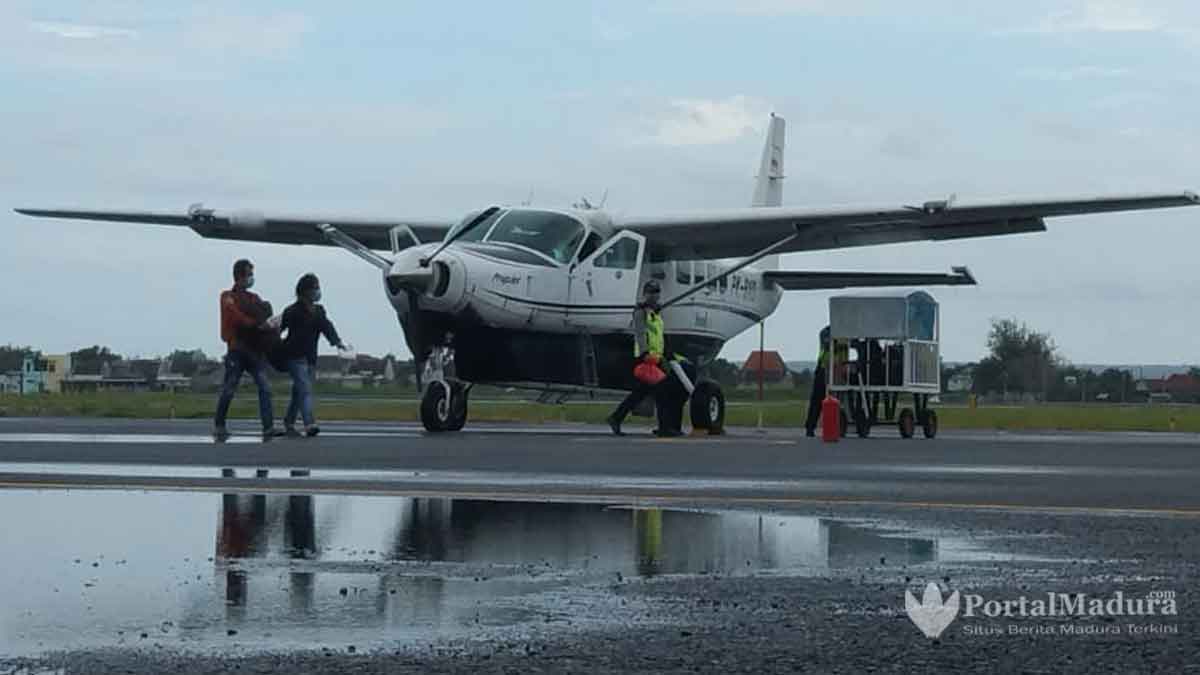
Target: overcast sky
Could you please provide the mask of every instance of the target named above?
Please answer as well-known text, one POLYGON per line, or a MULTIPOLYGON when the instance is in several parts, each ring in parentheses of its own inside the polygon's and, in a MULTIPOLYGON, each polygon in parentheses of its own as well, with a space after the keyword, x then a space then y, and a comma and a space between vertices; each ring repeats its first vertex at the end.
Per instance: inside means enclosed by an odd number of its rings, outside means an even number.
MULTIPOLYGON (((608 203, 617 213, 747 205, 769 111, 788 119, 786 205, 916 203, 935 198, 1037 197, 1200 188, 1200 3, 1163 0, 961 2, 949 0, 719 0, 583 3, 363 3, 210 1, 196 4, 101 0, 66 2, 2 0, 0 15, 0 228, 0 341, 60 352, 99 342, 125 354, 154 355, 179 346, 220 354, 216 301, 234 259, 249 256, 257 263, 257 290, 279 306, 289 300, 296 277, 309 270, 322 276, 326 304, 342 335, 366 353, 408 353, 375 271, 341 250, 207 241, 185 229, 27 219, 8 210, 24 205, 181 210, 199 200, 210 206, 454 216, 486 204, 522 202, 532 192, 535 205, 562 206, 609 191, 608 203)), ((1076 362, 1200 362, 1199 208, 1051 220, 1048 233, 953 243, 923 243, 784 257, 785 269, 938 270, 968 264, 981 282, 978 288, 933 290, 943 304, 943 356, 951 361, 982 357, 990 317, 1015 317, 1053 335, 1065 356, 1076 362)), ((791 293, 767 324, 767 344, 795 360, 813 358, 815 333, 825 321, 828 293, 791 293)), ((755 330, 729 343, 723 355, 740 360, 758 342, 755 330)))

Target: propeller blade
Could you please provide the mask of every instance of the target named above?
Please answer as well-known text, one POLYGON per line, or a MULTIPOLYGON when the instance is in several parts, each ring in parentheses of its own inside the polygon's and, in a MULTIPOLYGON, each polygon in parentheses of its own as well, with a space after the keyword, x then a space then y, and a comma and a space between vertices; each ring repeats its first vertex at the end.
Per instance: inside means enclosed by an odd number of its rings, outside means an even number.
POLYGON ((438 256, 443 250, 463 236, 487 220, 501 209, 497 206, 491 206, 483 211, 462 228, 456 232, 428 257, 421 260, 420 267, 428 267, 432 260, 438 256))

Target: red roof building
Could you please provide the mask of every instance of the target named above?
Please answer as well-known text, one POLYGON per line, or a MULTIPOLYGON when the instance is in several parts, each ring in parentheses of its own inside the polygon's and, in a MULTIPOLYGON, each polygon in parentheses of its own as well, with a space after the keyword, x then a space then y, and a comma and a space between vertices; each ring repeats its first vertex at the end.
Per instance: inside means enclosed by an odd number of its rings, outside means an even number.
POLYGON ((771 350, 763 352, 755 350, 748 357, 742 367, 743 377, 748 381, 758 381, 760 367, 763 372, 763 380, 767 382, 777 382, 783 380, 788 374, 788 367, 779 352, 771 350))

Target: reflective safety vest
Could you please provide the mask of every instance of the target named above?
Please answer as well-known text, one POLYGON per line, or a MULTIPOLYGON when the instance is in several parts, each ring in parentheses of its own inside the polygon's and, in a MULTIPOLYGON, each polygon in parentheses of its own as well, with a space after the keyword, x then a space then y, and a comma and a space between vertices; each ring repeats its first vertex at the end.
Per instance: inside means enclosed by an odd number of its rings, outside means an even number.
MULTIPOLYGON (((645 309, 646 319, 646 335, 645 335, 648 351, 661 359, 664 353, 665 349, 664 324, 661 315, 657 312, 647 308, 645 309)), ((635 358, 639 356, 636 339, 634 345, 634 354, 635 358)))

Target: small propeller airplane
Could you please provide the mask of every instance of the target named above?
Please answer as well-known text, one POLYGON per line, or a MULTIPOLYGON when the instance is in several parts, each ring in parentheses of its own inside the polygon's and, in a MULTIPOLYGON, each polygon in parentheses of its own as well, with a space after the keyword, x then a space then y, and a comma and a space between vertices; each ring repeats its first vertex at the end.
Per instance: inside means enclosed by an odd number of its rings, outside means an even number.
MULTIPOLYGON (((1046 217, 1196 205, 1200 199, 1192 192, 1031 201, 966 202, 948 198, 908 206, 814 208, 782 206, 785 120, 772 114, 750 208, 616 216, 585 202, 568 209, 490 206, 457 220, 300 215, 212 209, 196 203, 184 213, 34 208, 15 209, 30 216, 189 227, 202 237, 227 240, 339 246, 377 268, 417 366, 423 426, 431 432, 460 431, 466 422, 471 386, 484 383, 541 390, 539 401, 562 400, 573 394, 633 388, 631 315, 644 282, 654 278, 661 284, 668 349, 688 357, 703 372, 725 343, 775 312, 784 291, 898 286, 975 285, 966 267, 955 267, 950 274, 776 270, 777 254, 921 241, 937 241, 1044 231, 1046 217)), ((724 395, 717 383, 702 378, 692 386, 691 416, 694 427, 719 430, 725 419, 724 395)))

